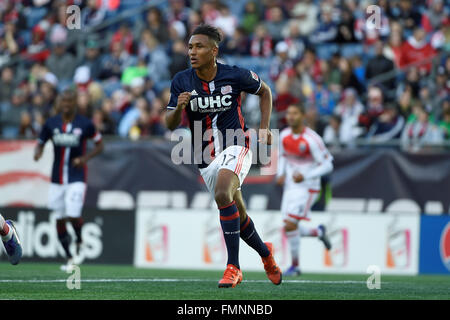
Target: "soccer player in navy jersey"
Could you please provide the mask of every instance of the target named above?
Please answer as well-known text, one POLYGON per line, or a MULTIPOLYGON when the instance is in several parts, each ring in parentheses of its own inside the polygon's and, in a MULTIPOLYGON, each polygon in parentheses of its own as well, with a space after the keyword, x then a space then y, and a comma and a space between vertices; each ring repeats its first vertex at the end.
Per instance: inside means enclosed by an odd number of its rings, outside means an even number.
POLYGON ((189 41, 189 55, 192 68, 176 73, 171 84, 171 97, 167 107, 166 124, 171 131, 179 126, 183 111, 186 111, 191 131, 195 162, 209 190, 213 194, 220 212, 220 219, 228 254, 227 266, 223 276, 218 285, 220 288, 234 287, 242 281, 242 274, 239 263, 239 242, 241 238, 261 256, 267 276, 276 286, 282 282, 281 272, 273 257, 273 247, 271 243, 264 243, 260 238, 251 219, 246 212, 241 192, 241 186, 251 166, 252 153, 249 147, 249 136, 241 110, 241 92, 258 95, 260 99, 261 121, 258 135, 260 143, 271 144, 272 136, 269 127, 272 105, 271 89, 252 71, 235 66, 229 66, 217 62, 218 45, 222 37, 217 29, 208 25, 201 25, 195 29, 189 41), (202 136, 198 137, 199 129, 202 136))
POLYGON ((76 235, 76 254, 79 255, 82 242, 81 234, 83 222, 81 215, 86 191, 87 171, 87 162, 92 158, 102 152, 103 148, 102 136, 96 129, 91 120, 77 113, 77 92, 72 89, 66 89, 58 98, 57 106, 59 114, 48 119, 43 127, 35 149, 34 160, 38 161, 42 156, 45 144, 48 140, 52 140, 54 148, 54 157, 49 194, 49 208, 55 212, 57 216, 56 224, 58 237, 67 257, 67 263, 64 269, 71 268, 74 263, 74 259, 70 250, 71 239, 66 227, 67 222, 71 223, 76 235), (93 139, 95 146, 93 150, 87 153, 86 146, 88 139, 93 139))

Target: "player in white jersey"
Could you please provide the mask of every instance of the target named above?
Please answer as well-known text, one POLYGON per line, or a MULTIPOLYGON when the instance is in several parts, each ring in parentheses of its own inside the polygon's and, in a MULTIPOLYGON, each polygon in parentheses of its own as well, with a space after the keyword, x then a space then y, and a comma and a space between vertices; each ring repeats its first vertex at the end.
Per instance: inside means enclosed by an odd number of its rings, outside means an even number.
POLYGON ((281 208, 284 224, 284 228, 289 244, 292 260, 292 265, 284 274, 288 276, 300 275, 299 262, 299 253, 300 237, 308 236, 317 237, 322 241, 327 249, 331 249, 331 245, 327 236, 325 227, 321 225, 315 228, 308 227, 300 224, 302 220, 310 220, 309 216, 311 207, 317 199, 320 192, 320 177, 331 172, 333 168, 332 162, 333 158, 325 146, 320 136, 304 124, 304 110, 302 105, 290 105, 287 110, 286 119, 289 126, 280 133, 279 159, 277 173, 277 183, 284 186, 281 208))

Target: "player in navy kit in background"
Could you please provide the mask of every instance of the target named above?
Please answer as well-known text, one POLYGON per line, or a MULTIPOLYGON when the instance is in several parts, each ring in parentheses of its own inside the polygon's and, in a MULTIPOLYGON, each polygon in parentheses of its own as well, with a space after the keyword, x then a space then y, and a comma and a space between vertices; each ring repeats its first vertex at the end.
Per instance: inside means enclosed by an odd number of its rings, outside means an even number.
POLYGON ((38 161, 42 156, 45 144, 48 140, 52 140, 54 147, 54 159, 49 192, 49 208, 57 214, 57 228, 58 238, 66 254, 67 263, 64 269, 70 268, 75 263, 69 248, 72 240, 66 228, 66 222, 71 223, 76 235, 76 254, 79 255, 82 242, 81 232, 83 223, 81 216, 86 189, 87 173, 87 161, 102 152, 103 144, 101 134, 96 130, 92 121, 85 117, 77 114, 77 95, 75 90, 69 89, 62 92, 58 99, 57 106, 59 114, 48 119, 42 129, 35 151, 34 160, 38 161), (96 147, 87 154, 86 147, 88 139, 93 139, 96 147))
POLYGON ((220 211, 220 219, 228 254, 227 266, 222 279, 219 282, 219 287, 234 287, 242 281, 242 274, 239 264, 239 243, 240 237, 261 256, 267 276, 276 286, 282 282, 281 272, 274 259, 272 244, 262 242, 251 219, 246 212, 240 188, 251 166, 252 153, 249 147, 249 137, 241 111, 241 91, 260 96, 261 117, 259 134, 259 143, 271 144, 272 137, 269 127, 272 104, 272 95, 269 87, 252 71, 234 66, 217 63, 218 47, 221 37, 217 29, 207 25, 201 25, 195 29, 189 41, 189 55, 192 68, 178 73, 173 78, 171 88, 171 97, 167 107, 166 122, 168 128, 174 130, 180 123, 183 110, 187 113, 190 125, 195 161, 209 190, 213 195, 220 211), (198 129, 202 136, 198 137, 198 129))

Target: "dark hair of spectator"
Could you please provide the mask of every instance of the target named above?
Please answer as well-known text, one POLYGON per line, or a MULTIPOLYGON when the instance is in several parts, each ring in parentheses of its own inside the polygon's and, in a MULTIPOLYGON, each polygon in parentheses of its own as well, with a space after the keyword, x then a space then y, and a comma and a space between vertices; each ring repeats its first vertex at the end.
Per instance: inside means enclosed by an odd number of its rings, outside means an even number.
POLYGON ((200 34, 205 35, 210 39, 214 41, 217 46, 220 42, 221 42, 222 38, 221 34, 217 28, 210 25, 204 24, 202 24, 195 28, 192 34, 192 35, 196 35, 200 34))

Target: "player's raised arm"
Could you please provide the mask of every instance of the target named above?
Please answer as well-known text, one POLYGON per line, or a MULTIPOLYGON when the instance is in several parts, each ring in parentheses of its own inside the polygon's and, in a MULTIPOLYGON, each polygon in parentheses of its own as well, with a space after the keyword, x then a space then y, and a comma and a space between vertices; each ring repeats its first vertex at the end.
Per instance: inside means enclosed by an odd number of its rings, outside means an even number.
POLYGON ((257 93, 260 98, 260 107, 261 115, 259 135, 259 142, 263 143, 272 144, 272 135, 269 128, 272 109, 272 95, 270 87, 263 81, 261 79, 261 87, 257 93))
MULTIPOLYGON (((181 121, 182 112, 189 102, 191 94, 190 92, 183 92, 178 95, 176 107, 171 107, 169 102, 168 110, 166 114, 165 121, 166 125, 168 129, 173 130, 177 128, 181 121)), ((172 102, 172 97, 171 100, 172 102)))

